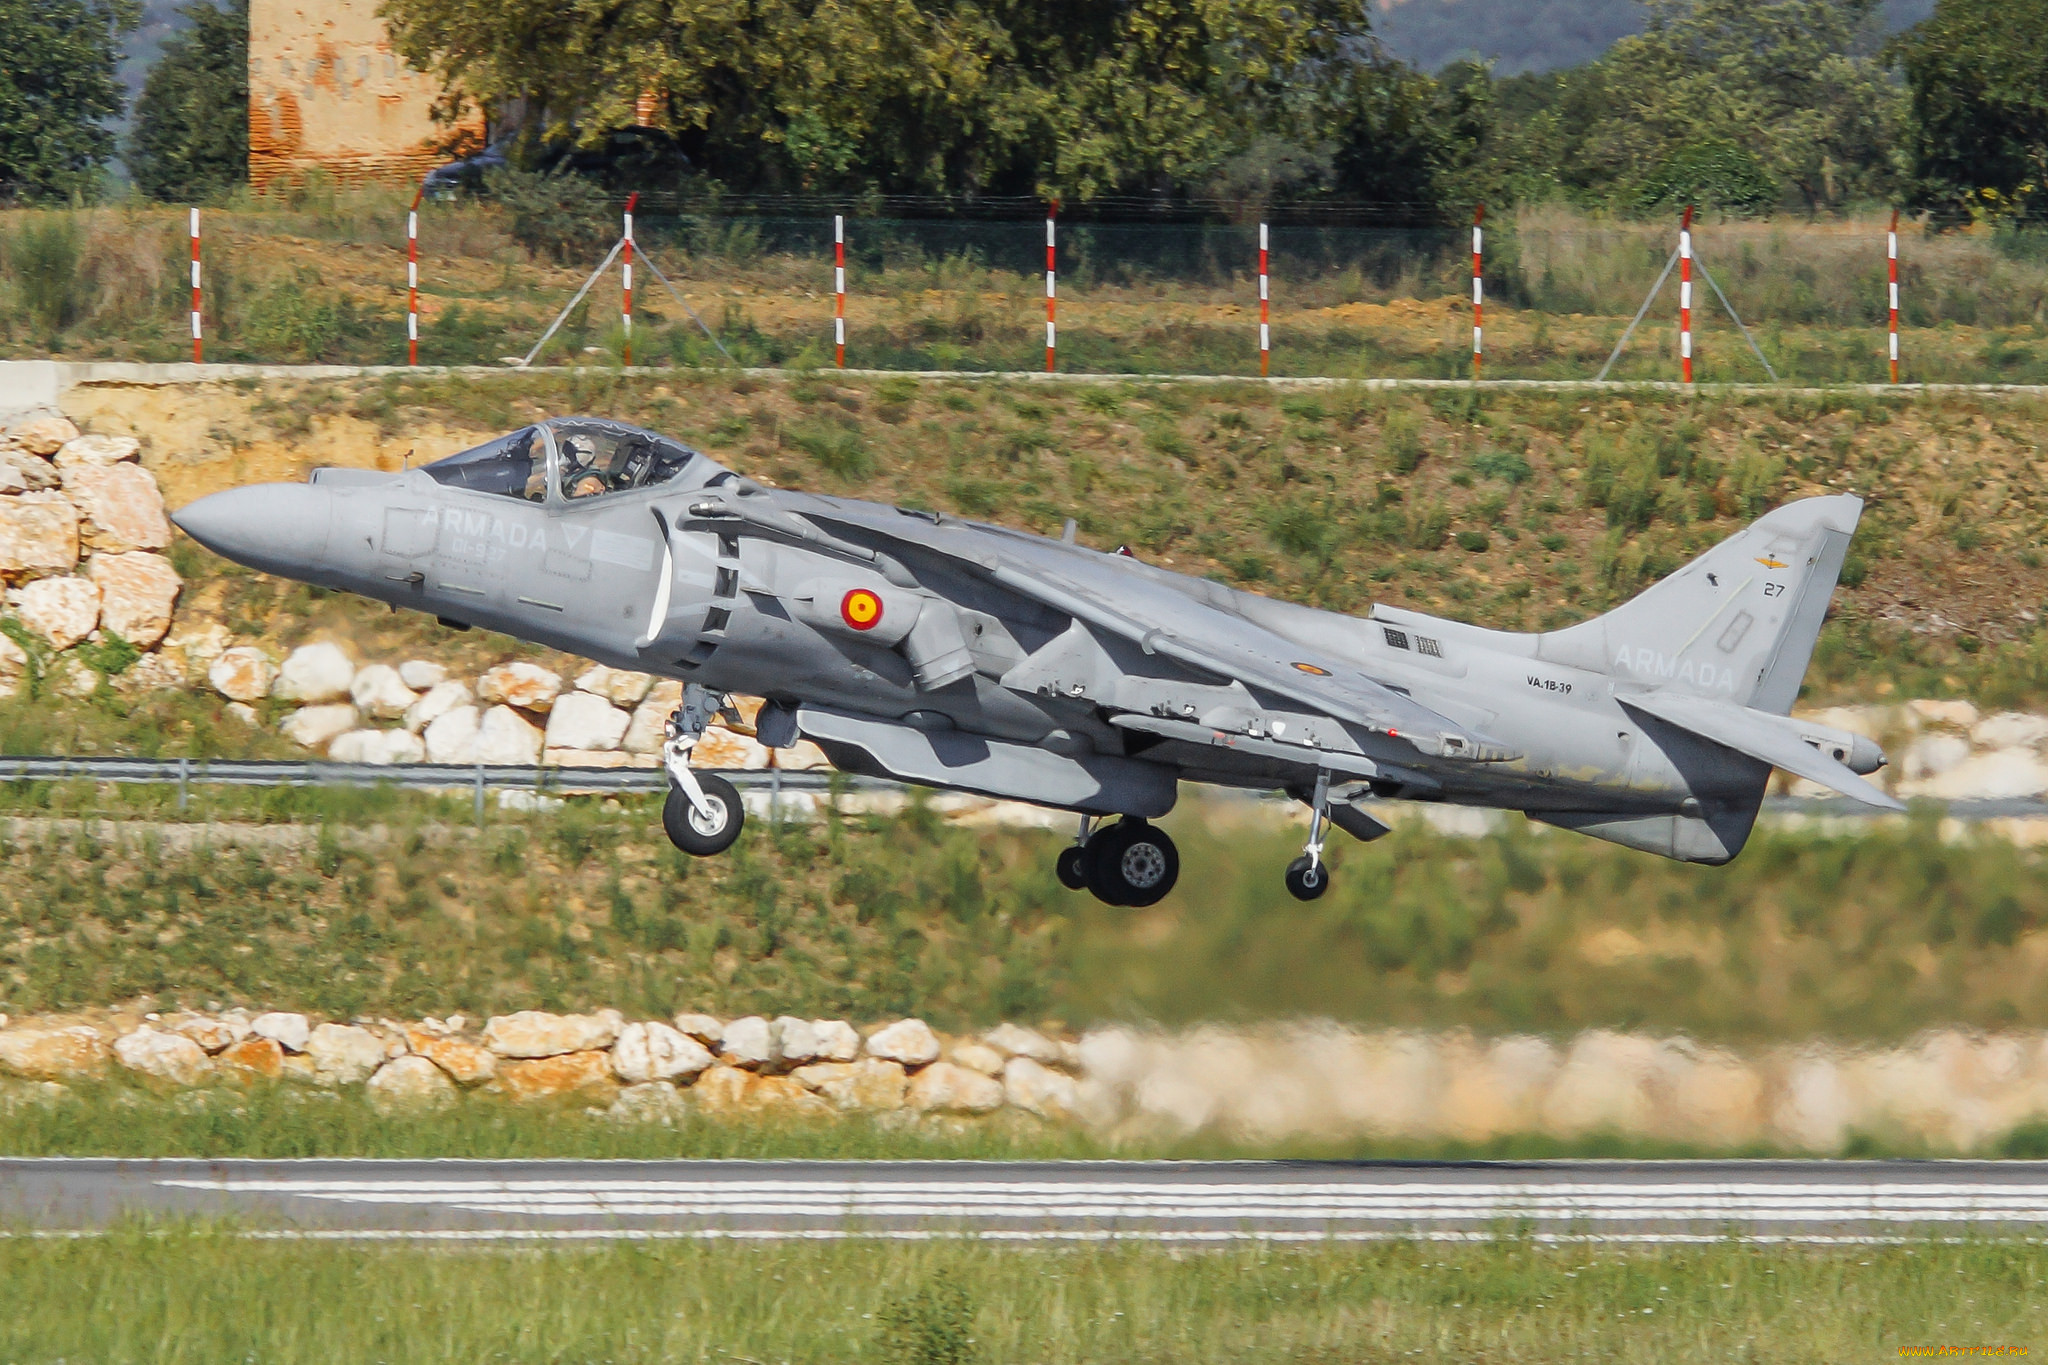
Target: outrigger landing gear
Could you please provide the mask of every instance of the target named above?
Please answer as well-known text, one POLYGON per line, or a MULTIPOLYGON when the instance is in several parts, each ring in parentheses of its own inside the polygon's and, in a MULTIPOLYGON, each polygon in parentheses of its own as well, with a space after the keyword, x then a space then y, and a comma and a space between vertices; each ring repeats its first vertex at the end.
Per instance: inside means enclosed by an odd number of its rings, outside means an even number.
POLYGON ((695 683, 685 686, 682 705, 669 717, 663 756, 670 784, 663 810, 664 831, 677 848, 694 856, 711 856, 727 850, 738 837, 744 821, 744 809, 738 792, 729 781, 712 774, 697 775, 689 766, 689 757, 713 717, 723 712, 737 719, 726 699, 695 683))
POLYGON ((1100 828, 1093 828, 1093 817, 1083 816, 1077 843, 1062 852, 1055 867, 1062 884, 1074 890, 1087 889, 1107 905, 1147 907, 1165 898, 1177 881, 1179 866, 1178 850, 1169 836, 1143 819, 1127 817, 1100 828))
POLYGON ((1310 835, 1303 854, 1289 865, 1285 874, 1285 884, 1290 894, 1304 902, 1317 899, 1327 891, 1329 883, 1328 871, 1322 860, 1325 837, 1329 821, 1329 774, 1325 771, 1319 771, 1310 803, 1312 808, 1310 835))

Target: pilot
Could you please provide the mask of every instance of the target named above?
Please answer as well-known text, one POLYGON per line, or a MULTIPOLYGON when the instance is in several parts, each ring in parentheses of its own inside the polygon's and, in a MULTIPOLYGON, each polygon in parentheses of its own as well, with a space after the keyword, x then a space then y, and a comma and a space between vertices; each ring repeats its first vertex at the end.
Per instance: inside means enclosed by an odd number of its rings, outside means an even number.
POLYGON ((587 437, 572 436, 563 439, 563 485, 566 495, 571 498, 589 497, 607 491, 607 483, 602 473, 596 468, 594 443, 587 437))

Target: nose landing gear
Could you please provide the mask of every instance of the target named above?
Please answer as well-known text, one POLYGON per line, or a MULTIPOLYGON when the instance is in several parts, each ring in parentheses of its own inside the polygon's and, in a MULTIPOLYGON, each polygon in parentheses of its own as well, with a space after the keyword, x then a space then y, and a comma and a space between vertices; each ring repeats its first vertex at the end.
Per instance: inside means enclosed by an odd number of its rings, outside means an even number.
POLYGON ((1055 868, 1062 884, 1074 890, 1087 889, 1106 904, 1140 908, 1158 903, 1173 889, 1179 873, 1178 851, 1170 837, 1147 821, 1128 817, 1091 832, 1092 818, 1083 817, 1079 842, 1062 851, 1055 868))
POLYGON ((1284 880, 1289 893, 1299 900, 1306 902, 1320 898, 1329 888, 1329 873, 1321 858, 1329 819, 1329 774, 1325 771, 1318 773, 1310 803, 1312 810, 1310 833, 1304 852, 1287 867, 1284 880))
POLYGON ((723 698, 696 684, 686 685, 682 705, 669 719, 662 757, 671 783, 663 807, 663 830, 678 849, 695 856, 710 856, 723 852, 736 841, 744 822, 744 809, 738 793, 730 782, 713 774, 698 775, 689 765, 689 757, 714 715, 727 708, 723 698))

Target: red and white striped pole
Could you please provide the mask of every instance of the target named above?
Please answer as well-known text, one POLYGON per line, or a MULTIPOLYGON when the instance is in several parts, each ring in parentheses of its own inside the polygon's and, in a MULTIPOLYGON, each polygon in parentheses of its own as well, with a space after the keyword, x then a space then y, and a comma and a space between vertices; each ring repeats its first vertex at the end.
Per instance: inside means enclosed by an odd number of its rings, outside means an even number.
POLYGON ((418 252, 417 247, 418 225, 418 211, 424 192, 423 185, 417 193, 408 213, 407 235, 408 241, 408 365, 418 366, 418 252))
POLYGON ((1679 249, 1681 276, 1681 333, 1680 342, 1683 382, 1690 385, 1693 381, 1692 314, 1692 262, 1693 258, 1691 226, 1694 212, 1693 206, 1687 205, 1682 220, 1679 249))
POLYGON ((199 210, 195 207, 189 210, 191 305, 190 312, 190 328, 192 344, 192 357, 194 364, 203 363, 201 246, 199 210))
POLYGON ((1888 233, 1888 301, 1889 323, 1889 362, 1890 382, 1895 385, 1899 383, 1900 375, 1899 305, 1900 299, 1898 276, 1898 212, 1893 210, 1888 233))
POLYGON ((835 291, 835 363, 838 368, 844 368, 845 354, 845 314, 846 280, 843 215, 835 215, 834 221, 835 291))
POLYGON ((1475 382, 1480 378, 1483 361, 1483 226, 1484 205, 1475 206, 1472 237, 1472 292, 1473 314, 1472 374, 1475 382))
POLYGON ((1258 278, 1260 309, 1259 338, 1260 356, 1260 372, 1262 377, 1269 375, 1270 359, 1269 299, 1269 244, 1268 225, 1262 221, 1259 227, 1259 249, 1258 278))
POLYGON ((1046 370, 1049 374, 1056 369, 1055 292, 1055 222, 1059 201, 1055 199, 1049 203, 1046 224, 1046 370))
POLYGON ((622 281, 623 365, 632 366, 632 331, 633 319, 632 302, 634 231, 633 214, 639 193, 634 191, 629 197, 623 215, 623 272, 622 281))

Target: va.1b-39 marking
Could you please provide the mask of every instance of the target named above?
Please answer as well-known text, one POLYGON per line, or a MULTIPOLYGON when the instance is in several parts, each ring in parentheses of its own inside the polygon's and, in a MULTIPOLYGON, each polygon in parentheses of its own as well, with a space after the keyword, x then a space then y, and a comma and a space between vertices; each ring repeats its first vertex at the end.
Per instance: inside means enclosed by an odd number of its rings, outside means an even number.
POLYGON ((1264 598, 1074 543, 922 511, 764 487, 667 438, 612 421, 556 418, 401 475, 322 468, 305 485, 261 484, 208 496, 174 518, 199 542, 246 565, 686 682, 683 703, 669 722, 665 830, 687 852, 716 854, 736 838, 744 813, 730 783, 689 767, 690 750, 733 691, 763 696, 757 734, 771 748, 809 738, 846 771, 1061 808, 1080 815, 1080 838, 1058 860, 1061 879, 1115 904, 1151 905, 1174 885, 1179 857, 1154 820, 1171 810, 1182 781, 1285 791, 1312 807, 1309 838, 1285 880, 1305 900, 1327 888, 1323 841, 1330 823, 1364 840, 1388 831, 1363 802, 1395 798, 1501 809, 1670 858, 1719 865, 1742 849, 1775 766, 1886 810, 1900 805, 1864 778, 1886 761, 1869 739, 1789 717, 1862 505, 1852 496, 1813 497, 1779 508, 1618 609, 1562 631, 1507 633, 1378 605, 1362 619, 1264 598))

